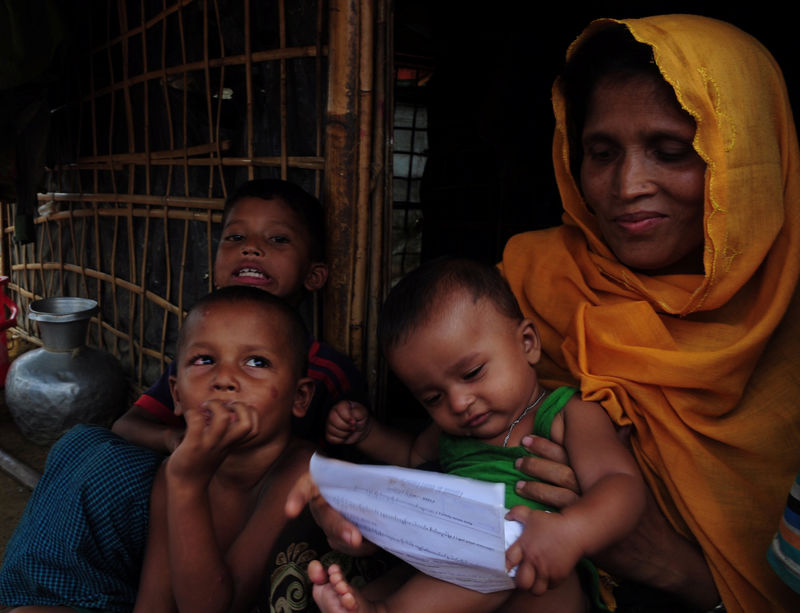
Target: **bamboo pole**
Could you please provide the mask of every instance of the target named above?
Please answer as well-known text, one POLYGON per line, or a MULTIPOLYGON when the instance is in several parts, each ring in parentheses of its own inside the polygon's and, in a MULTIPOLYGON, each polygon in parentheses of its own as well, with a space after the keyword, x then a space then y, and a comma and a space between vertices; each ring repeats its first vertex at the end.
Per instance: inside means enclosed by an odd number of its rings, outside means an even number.
POLYGON ((388 287, 387 279, 390 268, 391 199, 386 197, 390 192, 391 180, 390 167, 386 162, 389 157, 390 140, 387 136, 387 131, 391 132, 393 78, 392 55, 392 32, 391 17, 385 2, 378 2, 375 23, 375 72, 373 106, 374 110, 372 134, 373 138, 370 220, 370 241, 371 251, 367 300, 366 355, 365 375, 373 407, 383 407, 387 405, 380 391, 384 389, 385 374, 377 338, 377 323, 381 306, 388 287))
POLYGON ((358 34, 358 0, 330 0, 329 11, 330 40, 328 94, 327 102, 325 187, 326 212, 329 243, 329 279, 325 290, 324 313, 325 340, 340 350, 349 353, 352 349, 348 330, 351 308, 353 273, 353 250, 357 182, 352 171, 357 167, 358 141, 357 136, 359 43, 358 34))
MULTIPOLYGON (((244 36, 245 58, 245 68, 246 72, 245 77, 247 102, 246 105, 246 137, 247 157, 251 159, 254 157, 254 127, 253 104, 252 61, 251 26, 250 0, 243 0, 244 4, 244 36)), ((254 177, 253 167, 248 167, 248 179, 252 180, 254 177)))
POLYGON ((373 99, 373 59, 374 49, 373 26, 374 18, 372 0, 360 0, 358 19, 359 34, 358 117, 357 175, 358 179, 357 194, 354 213, 356 221, 353 263, 352 298, 351 302, 349 326, 351 356, 363 371, 366 363, 364 352, 364 337, 368 260, 370 255, 369 226, 371 175, 371 147, 373 99))
MULTIPOLYGON (((233 66, 247 66, 249 60, 249 64, 262 63, 283 59, 290 60, 317 56, 317 47, 313 45, 288 48, 284 51, 276 50, 271 50, 256 52, 252 52, 249 56, 245 54, 226 56, 219 59, 209 59, 210 68, 221 68, 233 66)), ((168 67, 130 78, 129 85, 135 85, 145 81, 153 81, 157 80, 167 83, 169 77, 188 72, 199 71, 203 70, 203 61, 199 60, 195 62, 188 62, 177 67, 168 67)), ((118 82, 95 91, 95 96, 111 95, 115 92, 124 88, 122 82, 118 82)), ((323 55, 328 53, 328 47, 322 44, 323 55)))

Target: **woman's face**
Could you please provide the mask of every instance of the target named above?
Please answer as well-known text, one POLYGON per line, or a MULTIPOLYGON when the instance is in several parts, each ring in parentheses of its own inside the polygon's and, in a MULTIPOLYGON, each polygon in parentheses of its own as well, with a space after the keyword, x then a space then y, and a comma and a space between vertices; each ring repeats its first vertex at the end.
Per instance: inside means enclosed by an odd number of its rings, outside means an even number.
POLYGON ((679 107, 669 85, 649 75, 600 79, 591 97, 582 136, 583 156, 580 172, 581 187, 585 200, 596 216, 603 238, 620 262, 631 268, 651 274, 702 273, 704 237, 703 221, 705 163, 693 149, 692 142, 695 132, 695 124, 688 114, 679 107))

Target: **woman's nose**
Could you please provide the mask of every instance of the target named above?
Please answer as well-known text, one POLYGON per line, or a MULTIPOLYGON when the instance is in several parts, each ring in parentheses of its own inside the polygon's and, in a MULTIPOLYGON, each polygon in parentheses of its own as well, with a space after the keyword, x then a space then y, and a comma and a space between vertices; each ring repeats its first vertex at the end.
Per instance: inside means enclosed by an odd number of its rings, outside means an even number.
POLYGON ((619 197, 626 201, 653 194, 657 189, 649 162, 643 152, 632 152, 624 155, 619 162, 616 177, 616 190, 619 197))

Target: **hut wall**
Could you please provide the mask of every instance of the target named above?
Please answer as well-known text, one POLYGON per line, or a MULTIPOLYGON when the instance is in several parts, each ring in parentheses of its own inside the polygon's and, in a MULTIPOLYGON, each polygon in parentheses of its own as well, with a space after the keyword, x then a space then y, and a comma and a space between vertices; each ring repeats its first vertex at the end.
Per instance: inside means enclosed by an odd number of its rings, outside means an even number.
POLYGON ((212 267, 224 197, 238 184, 252 178, 284 178, 297 183, 323 200, 329 222, 331 281, 325 291, 303 310, 316 333, 351 355, 375 379, 374 345, 366 320, 381 300, 382 282, 383 143, 373 148, 373 134, 381 138, 383 115, 372 110, 384 98, 385 2, 368 0, 110 0, 103 2, 76 2, 62 18, 73 36, 67 76, 70 85, 66 103, 50 112, 42 188, 30 204, 21 196, 2 205, 2 273, 10 277, 8 290, 21 308, 17 333, 37 343, 36 331, 24 313, 30 301, 44 296, 73 295, 96 299, 102 308, 90 327, 89 342, 118 356, 139 393, 157 378, 171 358, 185 308, 213 287, 212 267))

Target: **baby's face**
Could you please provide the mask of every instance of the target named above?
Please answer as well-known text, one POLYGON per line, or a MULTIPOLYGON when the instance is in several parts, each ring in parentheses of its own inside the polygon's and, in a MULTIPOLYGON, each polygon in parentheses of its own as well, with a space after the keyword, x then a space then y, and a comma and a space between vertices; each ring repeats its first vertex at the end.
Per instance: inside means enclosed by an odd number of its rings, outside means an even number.
POLYGON ((534 366, 539 357, 539 341, 531 321, 518 322, 501 314, 488 299, 480 299, 475 303, 466 292, 460 291, 442 300, 428 320, 412 332, 407 340, 387 352, 390 366, 443 431, 454 435, 480 439, 487 443, 501 445, 512 422, 538 397, 540 390, 534 366))
POLYGON ((214 268, 214 280, 218 287, 233 285, 250 285, 263 289, 292 303, 296 303, 305 289, 313 290, 318 288, 309 286, 309 274, 312 270, 308 232, 292 209, 281 200, 265 200, 253 197, 246 197, 237 202, 228 215, 217 251, 214 268))
POLYGON ((192 313, 184 325, 188 327, 179 355, 175 378, 171 382, 177 415, 196 411, 206 411, 203 406, 206 401, 219 400, 226 404, 240 403, 258 414, 259 441, 279 435, 288 436, 292 411, 295 407, 299 373, 290 356, 289 336, 284 329, 286 325, 277 313, 260 305, 243 303, 218 303, 192 313))

